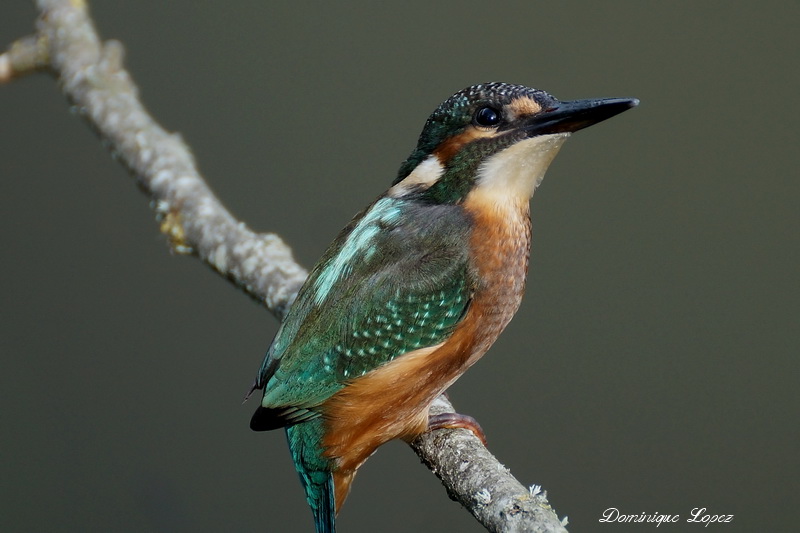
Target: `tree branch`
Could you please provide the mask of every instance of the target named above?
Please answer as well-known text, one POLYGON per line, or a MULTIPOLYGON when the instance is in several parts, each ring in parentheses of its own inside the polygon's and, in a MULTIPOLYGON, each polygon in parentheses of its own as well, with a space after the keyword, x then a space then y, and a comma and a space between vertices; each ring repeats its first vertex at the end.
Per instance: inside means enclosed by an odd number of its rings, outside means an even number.
MULTIPOLYGON (((290 248, 275 234, 256 234, 232 216, 222 205, 199 174, 190 151, 178 134, 166 132, 147 112, 139 101, 137 88, 123 65, 123 46, 115 41, 100 42, 83 0, 37 0, 40 13, 36 35, 19 40, 0 56, 0 84, 30 72, 49 70, 56 77, 65 95, 117 159, 127 168, 150 199, 162 232, 176 253, 194 255, 264 305, 279 318, 283 318, 307 274, 294 260, 290 248)), ((451 498, 462 504, 491 532, 565 532, 564 526, 548 504, 545 493, 535 486, 528 490, 513 477, 468 430, 437 430, 420 437, 410 444, 420 458, 443 482, 451 498)), ((452 405, 443 397, 434 404, 433 413, 453 411, 452 405)))
MULTIPOLYGON (((411 446, 425 464, 443 483, 451 499, 460 503, 489 531, 496 533, 566 533, 567 519, 560 521, 547 500, 546 492, 537 485, 526 488, 493 456, 472 432, 462 429, 427 432, 411 442, 411 446)), ((431 415, 455 411, 451 403, 444 396, 440 396, 431 407, 431 415)))

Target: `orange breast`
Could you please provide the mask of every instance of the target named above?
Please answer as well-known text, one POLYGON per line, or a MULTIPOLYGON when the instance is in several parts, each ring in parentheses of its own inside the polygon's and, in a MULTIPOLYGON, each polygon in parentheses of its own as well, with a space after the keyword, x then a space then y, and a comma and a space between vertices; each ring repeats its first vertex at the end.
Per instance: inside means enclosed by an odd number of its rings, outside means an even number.
POLYGON ((335 461, 334 478, 338 510, 344 501, 356 470, 380 445, 394 438, 412 439, 427 429, 429 405, 491 346, 517 310, 524 290, 530 243, 530 227, 527 201, 522 205, 489 206, 479 197, 468 197, 463 206, 473 215, 474 227, 471 237, 472 263, 479 279, 467 314, 448 340, 438 345, 410 352, 375 370, 357 378, 323 404, 322 408, 326 422, 326 434, 323 441, 327 456, 335 461))

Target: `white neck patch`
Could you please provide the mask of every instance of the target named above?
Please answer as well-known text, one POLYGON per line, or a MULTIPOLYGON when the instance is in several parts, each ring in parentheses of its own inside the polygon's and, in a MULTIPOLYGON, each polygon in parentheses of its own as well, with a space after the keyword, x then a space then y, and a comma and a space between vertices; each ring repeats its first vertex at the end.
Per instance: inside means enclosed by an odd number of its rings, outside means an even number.
POLYGON ((413 187, 420 185, 426 188, 431 186, 442 176, 444 169, 438 157, 434 155, 430 155, 426 159, 416 166, 408 176, 388 190, 387 195, 394 198, 402 196, 413 187))

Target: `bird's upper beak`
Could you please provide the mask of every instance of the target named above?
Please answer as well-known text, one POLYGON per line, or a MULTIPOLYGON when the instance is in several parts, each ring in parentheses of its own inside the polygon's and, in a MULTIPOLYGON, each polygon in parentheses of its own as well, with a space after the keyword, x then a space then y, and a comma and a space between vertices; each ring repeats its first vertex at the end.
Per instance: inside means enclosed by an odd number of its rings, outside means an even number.
POLYGON ((571 133, 587 127, 612 117, 639 104, 639 100, 634 98, 606 98, 604 99, 592 99, 558 102, 554 107, 532 116, 524 128, 531 136, 538 135, 561 133, 571 133))

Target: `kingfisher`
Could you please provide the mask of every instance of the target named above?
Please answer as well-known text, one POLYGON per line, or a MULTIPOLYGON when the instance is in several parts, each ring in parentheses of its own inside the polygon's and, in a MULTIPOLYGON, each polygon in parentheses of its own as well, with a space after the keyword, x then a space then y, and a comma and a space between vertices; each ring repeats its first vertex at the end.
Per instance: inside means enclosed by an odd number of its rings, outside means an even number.
POLYGON ((341 509, 358 468, 381 444, 397 438, 409 441, 429 430, 459 427, 470 429, 483 440, 481 429, 472 418, 461 414, 429 415, 430 404, 490 348, 519 307, 526 283, 531 237, 530 200, 556 154, 571 133, 611 117, 639 104, 634 98, 593 99, 561 102, 541 89, 495 82, 470 86, 447 99, 428 117, 414 150, 402 164, 391 187, 352 219, 327 249, 303 285, 270 346, 250 392, 263 388, 263 397, 249 424, 255 432, 285 428, 290 452, 313 514, 317 533, 335 533, 335 514, 341 509))

